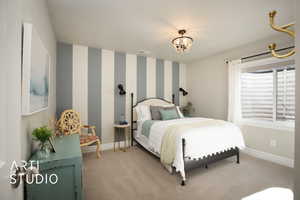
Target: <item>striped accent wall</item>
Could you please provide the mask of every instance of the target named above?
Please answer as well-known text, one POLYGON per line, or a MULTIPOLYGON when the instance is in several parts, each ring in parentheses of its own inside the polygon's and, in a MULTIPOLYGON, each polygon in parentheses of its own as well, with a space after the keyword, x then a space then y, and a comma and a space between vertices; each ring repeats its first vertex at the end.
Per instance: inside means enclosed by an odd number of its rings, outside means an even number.
POLYGON ((102 98, 101 91, 102 85, 101 78, 102 70, 101 49, 92 48, 88 48, 88 124, 92 124, 92 125, 96 126, 96 134, 101 137, 101 106, 102 98))
POLYGON ((177 105, 179 105, 179 77, 180 79, 179 72, 179 63, 175 62, 173 62, 172 65, 172 93, 174 96, 174 103, 177 105))
POLYGON ((102 123, 101 132, 102 130, 101 137, 103 143, 108 143, 113 141, 113 132, 114 130, 113 125, 115 120, 114 115, 114 103, 115 97, 114 99, 115 94, 114 81, 114 52, 109 50, 106 50, 102 49, 102 73, 101 78, 102 86, 101 90, 102 100, 101 108, 102 112, 101 115, 102 123))
POLYGON ((57 63, 56 84, 56 109, 57 117, 58 119, 60 115, 64 110, 73 108, 72 103, 72 97, 73 97, 72 93, 73 89, 72 90, 73 77, 72 79, 73 73, 73 52, 72 45, 67 44, 63 43, 58 43, 57 46, 57 63))
POLYGON ((72 101, 73 109, 75 109, 80 114, 81 120, 83 124, 87 124, 88 120, 88 47, 76 45, 74 45, 73 48, 73 67, 72 88, 73 92, 72 101))
POLYGON ((173 90, 172 85, 173 81, 172 83, 173 76, 172 78, 172 62, 170 61, 165 61, 164 64, 164 99, 165 99, 171 102, 172 100, 172 94, 173 90))
POLYGON ((156 95, 156 59, 148 57, 147 58, 147 67, 146 65, 147 71, 147 75, 146 80, 147 82, 146 86, 147 84, 146 94, 147 92, 147 98, 151 97, 155 97, 156 95))
POLYGON ((119 122, 123 115, 127 121, 130 121, 130 110, 131 102, 130 93, 134 93, 134 103, 145 98, 154 97, 164 98, 172 102, 172 94, 175 94, 175 103, 179 105, 185 105, 186 99, 179 91, 179 87, 186 88, 186 66, 180 63, 159 59, 120 52, 94 48, 78 45, 74 45, 62 43, 58 43, 57 48, 57 115, 58 118, 63 110, 72 108, 78 111, 81 117, 82 123, 96 126, 96 134, 101 137, 103 143, 111 143, 113 140, 113 124, 119 122), (127 93, 123 96, 119 95, 118 84, 122 84, 127 93))
MULTIPOLYGON (((187 78, 186 75, 187 77, 186 70, 186 65, 181 63, 179 65, 179 89, 180 87, 186 89, 188 91, 186 79, 187 78)), ((181 92, 179 95, 179 102, 180 106, 186 105, 188 101, 187 100, 188 96, 183 96, 181 92)))
POLYGON ((125 118, 126 110, 126 96, 124 95, 119 95, 119 91, 118 86, 119 84, 123 85, 123 86, 126 91, 126 54, 124 53, 115 52, 115 54, 114 61, 115 59, 114 66, 115 70, 114 71, 114 88, 115 92, 114 97, 114 106, 115 110, 114 115, 115 123, 121 122, 120 121, 123 115, 123 119, 125 118))
POLYGON ((147 57, 143 56, 137 56, 137 95, 137 101, 139 101, 147 97, 147 57))
POLYGON ((129 122, 131 118, 130 112, 131 104, 131 98, 130 94, 132 93, 134 94, 133 103, 135 104, 137 101, 137 56, 132 54, 126 54, 126 88, 127 92, 126 99, 126 118, 129 122))
POLYGON ((161 59, 157 59, 156 62, 156 97, 160 98, 164 98, 164 60, 161 59))

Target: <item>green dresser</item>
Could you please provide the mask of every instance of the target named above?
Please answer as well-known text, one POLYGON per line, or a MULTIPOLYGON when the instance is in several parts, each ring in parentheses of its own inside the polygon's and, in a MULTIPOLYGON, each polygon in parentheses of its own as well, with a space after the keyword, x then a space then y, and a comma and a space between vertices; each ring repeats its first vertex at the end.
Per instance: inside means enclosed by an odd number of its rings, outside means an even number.
MULTIPOLYGON (((37 184, 26 184, 27 200, 82 200, 83 195, 82 174, 82 156, 79 141, 79 134, 69 136, 59 137, 55 139, 54 144, 57 153, 51 153, 49 157, 43 160, 39 160, 39 166, 40 174, 44 176, 54 174, 56 174, 58 178, 58 182, 56 184, 52 184, 48 181, 47 183, 37 184)), ((29 159, 32 161, 38 160, 35 154, 29 159)))

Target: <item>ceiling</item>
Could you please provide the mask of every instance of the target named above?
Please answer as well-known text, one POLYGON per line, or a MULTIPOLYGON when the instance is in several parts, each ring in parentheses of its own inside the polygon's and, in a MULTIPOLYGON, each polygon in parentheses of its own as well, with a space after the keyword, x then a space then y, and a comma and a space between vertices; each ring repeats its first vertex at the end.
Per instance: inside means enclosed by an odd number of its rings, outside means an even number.
POLYGON ((269 28, 268 23, 268 12, 275 9, 279 12, 276 20, 278 24, 285 24, 294 20, 294 10, 295 0, 184 0, 74 0, 48 0, 49 9, 57 40, 72 43, 86 45, 93 47, 122 51, 135 54, 141 50, 150 51, 149 56, 184 62, 188 62, 211 55, 265 38, 272 36, 277 33, 269 28), (194 38, 194 43, 190 51, 184 54, 177 54, 171 45, 170 41, 177 36, 178 29, 186 29, 188 35, 194 38))

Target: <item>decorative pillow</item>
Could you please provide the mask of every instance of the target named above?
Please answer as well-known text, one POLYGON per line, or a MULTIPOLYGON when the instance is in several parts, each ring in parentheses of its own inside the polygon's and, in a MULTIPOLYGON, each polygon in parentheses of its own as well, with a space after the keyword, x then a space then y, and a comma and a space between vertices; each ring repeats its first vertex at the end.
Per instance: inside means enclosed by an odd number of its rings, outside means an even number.
POLYGON ((161 118, 160 109, 164 109, 163 108, 162 106, 150 106, 150 108, 151 116, 152 120, 161 120, 161 118))
POLYGON ((183 118, 183 116, 181 112, 180 111, 178 107, 178 111, 176 108, 173 104, 169 104, 171 105, 155 106, 150 106, 151 119, 154 120, 162 120, 162 119, 160 111, 162 109, 176 109, 177 111, 178 117, 179 118, 183 118), (182 115, 182 117, 180 116, 182 115))
POLYGON ((178 119, 179 117, 177 111, 178 110, 174 107, 170 109, 161 109, 160 112, 162 120, 167 120, 178 119))

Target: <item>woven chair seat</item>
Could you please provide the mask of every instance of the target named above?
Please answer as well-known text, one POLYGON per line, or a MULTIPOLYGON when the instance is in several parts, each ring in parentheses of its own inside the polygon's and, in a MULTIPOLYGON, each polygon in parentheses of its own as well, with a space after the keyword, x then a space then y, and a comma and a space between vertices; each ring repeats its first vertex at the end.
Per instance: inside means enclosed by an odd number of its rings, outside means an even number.
POLYGON ((80 144, 83 144, 92 142, 97 140, 100 138, 98 136, 88 135, 81 135, 80 138, 80 144))

